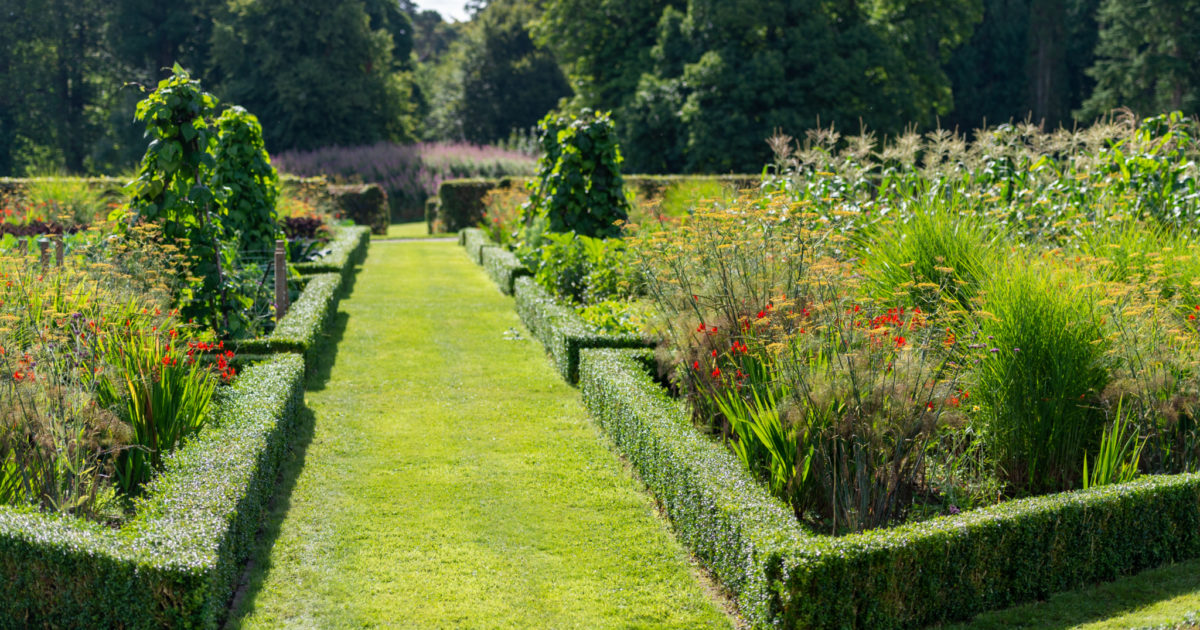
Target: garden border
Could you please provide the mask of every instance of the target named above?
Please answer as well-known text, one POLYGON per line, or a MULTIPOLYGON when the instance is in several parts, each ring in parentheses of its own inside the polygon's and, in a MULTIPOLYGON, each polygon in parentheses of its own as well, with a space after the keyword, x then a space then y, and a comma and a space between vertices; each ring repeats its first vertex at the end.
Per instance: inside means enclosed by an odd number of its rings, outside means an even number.
MULTIPOLYGON (((907 628, 972 617, 979 612, 1006 607, 1171 562, 1200 557, 1200 474, 1145 476, 1130 483, 1010 501, 995 506, 907 525, 838 537, 815 534, 803 528, 783 503, 769 494, 724 447, 696 431, 687 412, 648 374, 645 350, 600 349, 583 341, 569 343, 582 324, 574 312, 558 304, 530 276, 515 278, 516 307, 524 323, 553 355, 564 380, 579 384, 585 405, 631 463, 666 511, 680 539, 734 595, 742 613, 755 627, 814 628, 907 628)), ((486 240, 463 231, 459 242, 485 248, 486 240)))
POLYGON ((32 508, 0 507, 0 627, 22 628, 32 626, 150 628, 167 627, 215 627, 223 619, 243 562, 247 559, 276 482, 276 476, 303 400, 304 364, 299 356, 280 355, 246 369, 214 415, 214 425, 167 457, 166 470, 149 484, 136 516, 119 530, 81 519, 42 513, 32 508))

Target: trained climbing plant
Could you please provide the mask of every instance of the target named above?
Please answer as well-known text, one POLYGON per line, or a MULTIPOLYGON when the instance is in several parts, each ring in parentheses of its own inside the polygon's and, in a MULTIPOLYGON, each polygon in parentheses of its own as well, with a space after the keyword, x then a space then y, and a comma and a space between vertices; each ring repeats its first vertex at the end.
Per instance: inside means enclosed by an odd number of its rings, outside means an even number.
POLYGON ((594 113, 585 109, 581 115, 568 117, 548 115, 539 124, 539 140, 543 153, 538 163, 538 176, 529 183, 531 197, 524 209, 526 224, 545 221, 544 229, 554 232, 574 232, 581 235, 601 238, 619 236, 621 229, 617 223, 628 219, 629 204, 624 195, 620 165, 622 160, 612 119, 608 113, 594 113))
POLYGON ((231 241, 235 241, 239 252, 270 252, 280 234, 276 211, 276 201, 278 193, 278 176, 264 145, 262 128, 257 118, 242 107, 234 106, 224 111, 216 121, 219 133, 214 152, 215 160, 211 183, 212 188, 224 191, 219 204, 220 218, 225 232, 231 241))

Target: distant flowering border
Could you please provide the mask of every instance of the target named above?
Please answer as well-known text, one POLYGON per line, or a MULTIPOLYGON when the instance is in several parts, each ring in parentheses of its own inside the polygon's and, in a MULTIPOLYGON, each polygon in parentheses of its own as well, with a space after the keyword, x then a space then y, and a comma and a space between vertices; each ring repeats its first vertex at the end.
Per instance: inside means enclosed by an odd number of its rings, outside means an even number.
POLYGON ((80 519, 42 513, 30 508, 0 507, 0 627, 141 628, 215 628, 222 621, 243 562, 247 559, 276 483, 277 469, 285 454, 303 398, 303 361, 298 355, 280 355, 244 370, 218 409, 210 428, 168 457, 165 471, 151 482, 133 520, 117 530, 80 519))

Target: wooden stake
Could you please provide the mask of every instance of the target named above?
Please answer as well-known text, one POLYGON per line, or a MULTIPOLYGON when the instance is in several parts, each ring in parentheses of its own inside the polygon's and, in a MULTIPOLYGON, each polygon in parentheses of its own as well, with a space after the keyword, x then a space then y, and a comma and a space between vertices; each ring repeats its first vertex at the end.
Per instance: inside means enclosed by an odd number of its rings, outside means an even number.
POLYGON ((282 240, 276 240, 276 246, 274 254, 276 322, 282 319, 290 306, 287 285, 287 277, 286 242, 282 240))

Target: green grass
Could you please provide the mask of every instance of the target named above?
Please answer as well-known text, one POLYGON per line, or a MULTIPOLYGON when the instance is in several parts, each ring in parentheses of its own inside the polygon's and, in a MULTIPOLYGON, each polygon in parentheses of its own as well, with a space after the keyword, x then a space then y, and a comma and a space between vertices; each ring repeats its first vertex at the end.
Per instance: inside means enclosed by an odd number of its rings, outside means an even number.
POLYGON ((967 624, 946 627, 954 630, 1033 629, 1053 629, 1082 628, 1090 630, 1138 628, 1176 624, 1185 619, 1189 613, 1200 611, 1200 560, 1194 560, 1147 571, 1108 583, 1056 595, 1045 601, 982 614, 967 624))
POLYGON ((382 236, 374 235, 373 238, 377 240, 398 239, 450 238, 457 235, 447 233, 429 234, 427 226, 423 220, 419 222, 403 223, 389 225, 387 236, 382 236))
POLYGON ((333 334, 337 346, 311 384, 305 401, 311 414, 290 462, 246 585, 233 608, 231 627, 260 628, 294 627, 729 628, 731 621, 702 586, 685 552, 656 513, 652 500, 612 452, 582 406, 577 392, 563 383, 537 343, 522 329, 510 299, 503 296, 455 243, 385 243, 375 243, 350 299, 343 301, 333 334))

